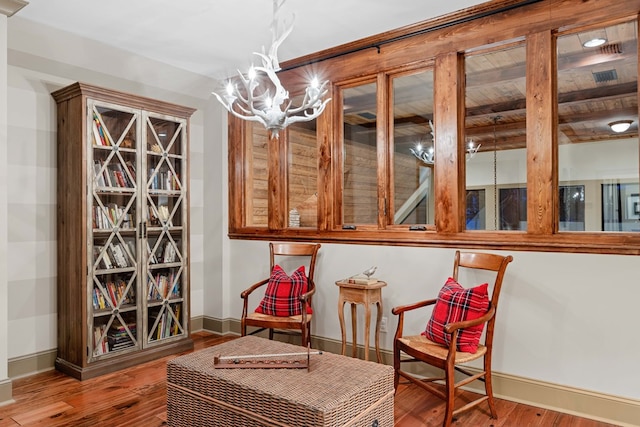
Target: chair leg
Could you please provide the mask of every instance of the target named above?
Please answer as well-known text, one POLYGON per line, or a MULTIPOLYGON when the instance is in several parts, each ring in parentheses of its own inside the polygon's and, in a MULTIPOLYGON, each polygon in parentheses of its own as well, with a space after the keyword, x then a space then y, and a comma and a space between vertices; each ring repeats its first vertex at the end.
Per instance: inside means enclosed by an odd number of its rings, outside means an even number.
POLYGON ((400 351, 394 346, 394 388, 397 392, 397 390, 399 383, 399 372, 401 367, 400 358, 400 351))
POLYGON ((490 362, 487 364, 485 359, 485 377, 484 375, 485 392, 488 399, 489 409, 490 407, 491 418, 496 419, 498 418, 494 400, 492 385, 492 376, 490 362))
POLYGON ((274 334, 274 332, 272 328, 270 328, 269 331, 269 340, 273 340, 274 334))
POLYGON ((247 328, 244 317, 243 319, 242 317, 241 322, 241 336, 245 336, 247 328))
POLYGON ((446 404, 445 415, 443 423, 443 427, 450 427, 452 423, 453 415, 455 404, 455 370, 452 366, 448 366, 445 370, 446 404))

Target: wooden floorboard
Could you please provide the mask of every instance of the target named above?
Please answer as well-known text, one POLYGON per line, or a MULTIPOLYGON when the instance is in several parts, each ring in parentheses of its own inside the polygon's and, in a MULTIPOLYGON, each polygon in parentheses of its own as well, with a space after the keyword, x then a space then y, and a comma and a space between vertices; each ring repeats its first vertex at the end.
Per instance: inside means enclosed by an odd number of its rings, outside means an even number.
MULTIPOLYGON (((79 381, 56 371, 50 371, 19 379, 13 380, 13 403, 0 407, 0 427, 28 426, 33 427, 156 427, 167 425, 166 404, 166 363, 178 355, 172 355, 151 362, 89 380, 79 381)), ((458 426, 489 427, 547 427, 551 426, 570 427, 612 427, 613 425, 499 399, 496 403, 499 419, 491 419, 486 403, 459 415, 454 424, 458 426)), ((395 397, 395 427, 441 427, 444 407, 443 401, 412 384, 400 384, 395 397)), ((194 333, 193 337, 195 351, 230 340, 234 337, 222 337, 207 333, 194 333)), ((466 392, 461 398, 468 399, 473 396, 466 392)))

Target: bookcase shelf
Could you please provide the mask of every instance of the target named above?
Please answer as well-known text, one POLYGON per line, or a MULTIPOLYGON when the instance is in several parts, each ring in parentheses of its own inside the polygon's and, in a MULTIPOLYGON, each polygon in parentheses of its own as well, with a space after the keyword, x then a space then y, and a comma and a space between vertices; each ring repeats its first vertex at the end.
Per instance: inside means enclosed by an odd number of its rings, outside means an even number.
POLYGON ((86 379, 194 347, 190 337, 189 265, 188 138, 189 118, 195 109, 79 83, 75 83, 51 94, 57 102, 58 128, 58 348, 56 368, 79 379, 86 379))

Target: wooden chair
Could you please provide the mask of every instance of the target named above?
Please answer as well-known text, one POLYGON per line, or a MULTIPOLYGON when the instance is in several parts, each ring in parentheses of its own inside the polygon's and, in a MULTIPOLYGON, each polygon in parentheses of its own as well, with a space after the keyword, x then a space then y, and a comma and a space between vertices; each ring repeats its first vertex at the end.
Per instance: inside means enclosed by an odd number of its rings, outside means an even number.
POLYGON ((311 342, 311 325, 312 315, 307 313, 306 306, 312 304, 312 297, 315 292, 314 276, 316 259, 320 244, 293 243, 270 243, 270 273, 276 264, 286 258, 297 257, 302 259, 297 266, 305 264, 308 284, 308 291, 301 295, 299 300, 301 305, 301 315, 284 317, 269 315, 261 313, 249 312, 249 298, 252 293, 269 282, 269 278, 264 279, 242 292, 243 306, 241 321, 241 336, 247 335, 247 326, 258 327, 251 334, 257 333, 269 329, 269 339, 273 339, 274 333, 300 333, 302 338, 301 345, 306 346, 311 342))
POLYGON ((489 309, 484 316, 474 320, 452 323, 445 326, 445 331, 452 334, 449 347, 431 342, 425 336, 403 336, 403 326, 406 312, 435 304, 437 300, 432 299, 393 308, 392 313, 399 316, 397 328, 394 339, 394 385, 397 390, 400 375, 446 401, 445 416, 443 426, 450 426, 455 415, 487 400, 492 418, 497 418, 492 389, 491 372, 492 348, 496 315, 502 282, 507 265, 513 260, 512 256, 502 256, 494 254, 456 251, 452 278, 457 281, 459 268, 488 270, 496 273, 492 292, 489 286, 490 298, 489 309), (486 328, 484 339, 480 344, 476 353, 459 352, 455 349, 459 330, 486 322, 486 328), (455 397, 456 389, 476 380, 484 381, 485 395, 455 410, 455 397), (406 362, 423 362, 443 370, 445 376, 425 378, 420 378, 401 369, 401 364, 406 362), (459 365, 484 357, 484 367, 482 371, 475 374, 459 365), (460 381, 456 382, 454 376, 456 370, 465 375, 460 381), (433 381, 444 381, 444 390, 433 385, 433 381))

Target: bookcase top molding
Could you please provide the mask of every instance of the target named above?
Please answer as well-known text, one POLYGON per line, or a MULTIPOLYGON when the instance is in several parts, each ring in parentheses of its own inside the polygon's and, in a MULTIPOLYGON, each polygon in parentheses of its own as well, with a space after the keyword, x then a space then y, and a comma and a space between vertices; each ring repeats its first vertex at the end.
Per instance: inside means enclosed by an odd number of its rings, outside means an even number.
POLYGON ((77 82, 53 92, 52 96, 58 103, 78 96, 93 97, 119 104, 142 109, 149 111, 160 112, 164 114, 169 114, 183 118, 189 118, 197 109, 146 97, 124 92, 116 91, 81 82, 77 82))

